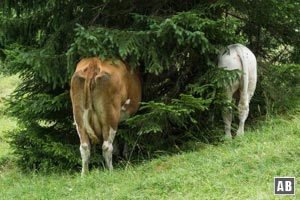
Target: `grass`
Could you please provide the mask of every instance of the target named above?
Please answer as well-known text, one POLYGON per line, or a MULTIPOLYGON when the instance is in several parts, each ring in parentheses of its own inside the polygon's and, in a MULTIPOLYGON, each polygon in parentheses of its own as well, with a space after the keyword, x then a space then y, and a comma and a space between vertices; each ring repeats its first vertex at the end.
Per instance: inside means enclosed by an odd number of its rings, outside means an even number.
MULTIPOLYGON (((66 200, 81 199, 166 199, 174 200, 178 199, 239 199, 251 199, 256 200, 263 199, 300 199, 300 188, 296 183, 296 196, 289 196, 281 197, 273 195, 273 177, 278 176, 295 176, 298 183, 300 179, 300 111, 295 111, 284 116, 275 117, 260 123, 254 127, 249 128, 244 137, 240 138, 217 145, 207 145, 199 143, 194 144, 194 151, 181 153, 177 155, 164 156, 137 166, 130 166, 126 168, 119 168, 110 173, 101 169, 92 170, 90 174, 81 179, 79 172, 75 174, 64 172, 53 174, 43 174, 35 172, 29 173, 23 173, 13 166, 0 168, 0 199, 62 199, 66 200)), ((5 147, 0 144, 0 156, 10 156, 9 151, 5 153, 5 147)), ((0 118, 0 128, 3 122, 0 118)), ((0 136, 3 134, 0 129, 0 136)))
POLYGON ((16 127, 16 123, 15 119, 10 118, 4 115, 4 108, 5 106, 4 101, 5 97, 11 93, 16 86, 18 82, 18 80, 17 76, 5 76, 1 74, 0 75, 0 170, 1 168, 1 164, 5 163, 8 161, 11 154, 11 149, 10 149, 5 136, 6 132, 16 127))
MULTIPOLYGON (((139 166, 132 166, 126 169, 120 168, 110 173, 101 169, 92 171, 88 176, 81 178, 79 174, 70 174, 66 173, 46 175, 35 173, 24 174, 16 169, 9 169, 0 173, 0 195, 5 199, 256 199, 281 199, 273 195, 273 177, 278 176, 295 176, 299 182, 300 162, 300 118, 296 114, 286 117, 279 117, 262 123, 261 127, 247 132, 246 136, 217 146, 199 144, 195 144, 196 150, 192 152, 187 152, 171 156, 165 156, 139 166)), ((296 197, 300 195, 300 191, 296 187, 296 197)), ((293 195, 284 199, 294 199, 293 195)))

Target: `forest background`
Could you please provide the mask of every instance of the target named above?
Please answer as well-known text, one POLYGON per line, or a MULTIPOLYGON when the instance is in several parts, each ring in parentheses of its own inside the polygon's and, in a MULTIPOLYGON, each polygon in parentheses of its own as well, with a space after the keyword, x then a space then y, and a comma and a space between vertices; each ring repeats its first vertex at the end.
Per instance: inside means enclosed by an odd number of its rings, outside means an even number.
MULTIPOLYGON (((98 56, 102 58, 119 58, 125 61, 133 68, 140 72, 143 88, 143 98, 139 114, 120 125, 117 137, 120 143, 127 142, 131 148, 130 163, 158 156, 163 152, 176 152, 187 149, 191 141, 212 144, 222 142, 223 126, 220 113, 224 105, 222 88, 237 78, 240 72, 227 72, 216 67, 216 58, 219 50, 229 44, 240 43, 249 47, 258 58, 258 86, 250 108, 250 118, 247 124, 254 124, 257 120, 295 108, 299 101, 300 64, 300 3, 293 0, 280 1, 276 0, 241 1, 227 0, 194 0, 188 1, 156 0, 150 1, 132 0, 72 1, 68 0, 30 1, 8 0, 0 2, 0 43, 1 73, 8 75, 17 74, 20 80, 16 88, 1 108, 1 115, 6 114, 17 119, 18 124, 15 129, 8 131, 10 145, 16 157, 16 162, 22 169, 67 170, 78 169, 80 165, 79 140, 73 122, 71 104, 69 94, 70 78, 78 61, 83 57, 98 56)), ((102 163, 101 156, 92 156, 91 165, 97 167, 102 163)), ((101 155, 99 146, 92 150, 101 155)), ((122 163, 123 158, 117 162, 122 163)))

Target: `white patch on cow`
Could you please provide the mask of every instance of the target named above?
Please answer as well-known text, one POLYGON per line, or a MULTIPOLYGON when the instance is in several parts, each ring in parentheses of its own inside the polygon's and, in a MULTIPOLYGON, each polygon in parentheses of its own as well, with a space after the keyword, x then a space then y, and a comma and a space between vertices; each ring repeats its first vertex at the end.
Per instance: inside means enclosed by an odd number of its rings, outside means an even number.
POLYGON ((88 166, 90 155, 90 145, 86 144, 88 143, 84 143, 80 145, 80 151, 82 159, 82 175, 88 172, 89 168, 88 170, 88 166))
POLYGON ((113 142, 117 131, 115 130, 111 127, 110 126, 109 136, 109 140, 112 144, 113 142))
POLYGON ((121 110, 126 111, 126 107, 125 106, 130 104, 131 100, 129 99, 127 99, 124 104, 121 108, 121 110))
POLYGON ((111 142, 109 141, 104 141, 102 147, 102 151, 106 166, 110 171, 113 170, 112 159, 113 146, 111 142))
POLYGON ((105 160, 106 167, 111 171, 113 169, 112 160, 113 146, 113 142, 116 134, 116 130, 115 130, 111 127, 110 127, 108 140, 103 142, 102 148, 103 154, 103 156, 105 160))
POLYGON ((129 118, 130 116, 128 112, 123 110, 121 110, 119 120, 119 122, 121 122, 129 118))
POLYGON ((129 105, 131 101, 131 99, 127 99, 125 103, 127 105, 129 105))
POLYGON ((77 123, 75 119, 75 116, 73 114, 74 122, 74 123, 76 127, 77 133, 81 141, 81 137, 79 132, 79 128, 77 123))
POLYGON ((124 104, 121 108, 119 121, 121 122, 129 118, 130 116, 126 109, 126 106, 130 104, 131 103, 131 99, 127 99, 124 104))

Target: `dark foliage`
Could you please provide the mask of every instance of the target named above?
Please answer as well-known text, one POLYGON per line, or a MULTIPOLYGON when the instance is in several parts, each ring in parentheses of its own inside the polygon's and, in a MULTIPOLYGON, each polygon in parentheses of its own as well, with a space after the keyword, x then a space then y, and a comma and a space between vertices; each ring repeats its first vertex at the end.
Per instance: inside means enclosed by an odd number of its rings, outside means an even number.
MULTIPOLYGON (((79 142, 73 123, 71 105, 69 95, 69 81, 77 62, 83 57, 96 56, 103 58, 120 58, 128 63, 131 67, 140 71, 143 84, 143 102, 138 115, 122 124, 118 132, 119 137, 126 141, 141 154, 161 149, 176 147, 191 139, 195 139, 205 142, 216 141, 220 135, 212 131, 221 126, 219 109, 223 106, 222 97, 222 87, 235 79, 240 72, 229 72, 216 68, 215 64, 218 49, 232 43, 248 43, 256 54, 273 63, 299 62, 299 56, 294 52, 299 52, 299 4, 289 0, 284 4, 278 0, 256 1, 226 1, 222 0, 182 1, 160 0, 146 1, 132 0, 72 1, 66 0, 32 1, 6 0, 0 2, 0 56, 5 64, 0 68, 3 72, 20 75, 22 81, 9 100, 8 112, 19 119, 19 129, 12 131, 12 145, 19 157, 20 165, 26 168, 44 168, 56 166, 63 168, 75 168, 81 163, 78 149, 79 142), (289 56, 278 57, 284 53, 289 56)), ((262 77, 259 95, 256 99, 256 105, 267 106, 266 101, 271 99, 271 92, 265 97, 262 89, 271 83, 278 84, 276 79, 262 77)), ((97 158, 92 163, 100 163, 97 158)), ((265 68, 268 75, 271 69, 265 68)))

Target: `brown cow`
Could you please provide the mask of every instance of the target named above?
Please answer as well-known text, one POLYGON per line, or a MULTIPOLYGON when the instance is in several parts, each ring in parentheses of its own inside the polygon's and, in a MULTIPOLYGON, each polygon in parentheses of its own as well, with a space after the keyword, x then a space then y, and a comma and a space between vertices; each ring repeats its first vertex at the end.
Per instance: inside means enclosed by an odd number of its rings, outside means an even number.
POLYGON ((80 140, 80 149, 82 160, 82 174, 88 172, 88 165, 90 154, 91 143, 95 144, 103 141, 102 150, 106 166, 109 170, 113 170, 112 160, 113 142, 117 129, 118 123, 123 120, 133 115, 137 112, 141 98, 141 84, 137 73, 132 72, 121 60, 111 60, 101 61, 98 57, 82 59, 77 65, 76 70, 72 77, 71 84, 71 98, 72 102, 74 119, 76 124, 77 130, 80 140))

